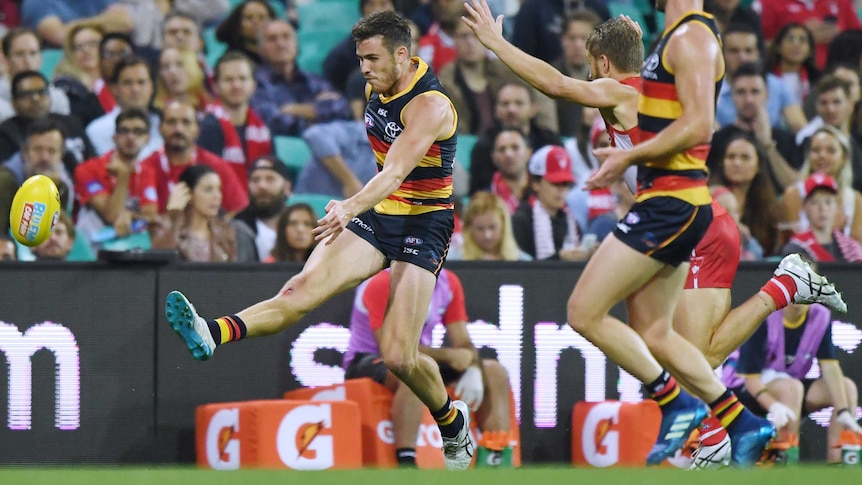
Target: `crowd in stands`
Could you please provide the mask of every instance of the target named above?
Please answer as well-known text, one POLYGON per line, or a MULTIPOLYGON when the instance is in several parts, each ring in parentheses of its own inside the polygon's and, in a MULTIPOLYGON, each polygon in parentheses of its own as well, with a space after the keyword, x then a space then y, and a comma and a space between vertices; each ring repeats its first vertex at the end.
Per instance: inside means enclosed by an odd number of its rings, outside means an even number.
MULTIPOLYGON (((460 116, 454 188, 457 222, 449 259, 488 260, 586 260, 634 200, 625 183, 599 190, 583 191, 583 184, 599 164, 592 151, 610 142, 597 110, 546 97, 523 82, 483 47, 460 18, 464 7, 459 0, 284 0, 105 0, 82 2, 55 0, 2 0, 0 79, 0 231, 8 233, 8 208, 17 187, 31 174, 46 173, 59 184, 68 217, 52 251, 2 245, 4 258, 92 260, 100 249, 173 249, 188 261, 303 261, 315 244, 310 234, 328 199, 353 196, 378 170, 364 127, 365 85, 356 60, 349 28, 358 17, 379 10, 397 10, 414 21, 414 51, 437 72, 460 116)), ((862 234, 862 27, 853 0, 706 0, 721 29, 727 74, 719 97, 709 165, 711 193, 738 220, 744 260, 762 260, 798 250, 819 261, 860 261, 862 234)), ((663 27, 663 17, 645 0, 492 0, 492 11, 505 15, 504 34, 526 52, 546 60, 569 77, 590 78, 586 41, 595 26, 612 15, 627 14, 641 22, 647 47, 663 27)))

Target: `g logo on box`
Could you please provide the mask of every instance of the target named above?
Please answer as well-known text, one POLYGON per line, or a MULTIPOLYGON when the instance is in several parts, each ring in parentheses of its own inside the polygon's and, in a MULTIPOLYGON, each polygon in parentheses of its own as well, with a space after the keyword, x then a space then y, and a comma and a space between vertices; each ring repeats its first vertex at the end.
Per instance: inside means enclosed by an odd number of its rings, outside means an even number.
POLYGON ((609 467, 619 462, 619 431, 614 429, 614 425, 619 422, 619 410, 622 403, 616 402, 606 402, 597 404, 590 409, 584 421, 583 430, 581 439, 584 457, 590 465, 598 467, 609 467))
POLYGON ((334 443, 333 436, 321 434, 327 429, 332 429, 332 417, 331 406, 327 404, 314 405, 309 404, 296 407, 288 412, 281 421, 277 434, 277 449, 279 457, 284 464, 292 469, 305 470, 321 470, 331 468, 334 464, 334 443))
POLYGON ((234 437, 239 430, 239 408, 233 408, 220 410, 213 415, 208 425, 206 439, 206 454, 209 465, 215 470, 234 470, 240 468, 240 441, 234 437))

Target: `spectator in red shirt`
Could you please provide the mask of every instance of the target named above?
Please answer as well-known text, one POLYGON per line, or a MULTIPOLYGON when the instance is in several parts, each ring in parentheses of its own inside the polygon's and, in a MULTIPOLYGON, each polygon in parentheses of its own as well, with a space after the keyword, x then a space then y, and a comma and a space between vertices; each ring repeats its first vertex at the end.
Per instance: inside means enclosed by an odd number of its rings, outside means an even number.
POLYGON ((248 196, 245 180, 239 180, 234 170, 221 158, 199 147, 195 143, 200 131, 194 108, 190 105, 177 101, 172 101, 165 107, 160 125, 160 132, 164 140, 164 147, 152 154, 144 160, 142 170, 151 173, 155 178, 158 195, 159 210, 162 214, 166 209, 171 187, 177 183, 180 175, 187 166, 201 164, 208 165, 216 171, 222 183, 223 189, 222 209, 233 215, 248 205, 248 196))
POLYGON ((829 45, 836 36, 841 32, 852 29, 860 29, 862 26, 855 10, 852 0, 760 0, 761 12, 761 18, 764 36, 767 41, 772 41, 784 25, 791 23, 797 23, 805 25, 813 35, 816 47, 816 58, 818 67, 822 69, 825 65, 829 45))
POLYGON ((456 59, 457 55, 454 39, 456 26, 460 23, 460 17, 465 13, 463 3, 457 0, 432 0, 431 5, 434 21, 426 34, 420 39, 418 55, 431 67, 435 73, 439 73, 444 66, 456 59))
POLYGON ((114 139, 117 148, 101 156, 87 160, 75 169, 74 177, 75 193, 81 209, 78 215, 77 229, 92 242, 97 239, 98 231, 112 225, 118 238, 133 232, 133 220, 152 220, 158 213, 158 199, 154 178, 142 176, 139 156, 149 141, 150 125, 149 115, 142 110, 133 108, 120 113, 116 119, 114 139))

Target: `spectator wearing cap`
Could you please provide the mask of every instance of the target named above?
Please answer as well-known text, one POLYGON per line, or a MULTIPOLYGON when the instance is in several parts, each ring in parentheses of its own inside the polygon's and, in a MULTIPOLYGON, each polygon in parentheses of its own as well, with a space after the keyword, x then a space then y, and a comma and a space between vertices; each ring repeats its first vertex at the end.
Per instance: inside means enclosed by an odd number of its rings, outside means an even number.
MULTIPOLYGON (((834 178, 839 186, 838 198, 839 206, 836 216, 835 227, 858 241, 862 241, 862 194, 853 188, 854 175, 850 160, 852 151, 850 139, 846 134, 833 126, 825 125, 814 132, 807 147, 807 158, 800 172, 806 177, 817 172, 826 174, 834 178)), ((788 187, 780 201, 783 226, 784 231, 802 232, 808 229, 809 222, 802 207, 806 194, 804 183, 801 181, 788 187)))
POLYGON ((808 230, 794 234, 783 249, 783 254, 798 253, 804 253, 811 259, 818 262, 862 262, 862 246, 856 240, 835 229, 835 219, 839 209, 839 186, 833 177, 820 173, 813 173, 804 182, 805 196, 802 208, 809 222, 808 230))
POLYGON ((550 145, 541 148, 532 155, 528 165, 531 188, 535 196, 521 203, 512 218, 514 236, 521 249, 537 260, 585 260, 590 256, 591 250, 579 248, 580 240, 577 226, 566 205, 566 197, 575 182, 572 172, 572 162, 566 150, 562 146, 550 145))
POLYGON ((364 121, 338 120, 311 126, 302 133, 312 152, 312 158, 303 167, 298 177, 294 192, 298 194, 319 194, 328 195, 334 198, 349 198, 358 192, 377 172, 377 163, 369 142, 364 121))
POLYGON ((291 194, 293 175, 289 168, 276 158, 271 156, 265 156, 254 161, 249 169, 248 176, 249 205, 235 216, 235 221, 246 225, 254 236, 256 252, 255 258, 259 261, 263 261, 270 255, 277 239, 277 227, 279 216, 286 205, 287 201, 291 194))

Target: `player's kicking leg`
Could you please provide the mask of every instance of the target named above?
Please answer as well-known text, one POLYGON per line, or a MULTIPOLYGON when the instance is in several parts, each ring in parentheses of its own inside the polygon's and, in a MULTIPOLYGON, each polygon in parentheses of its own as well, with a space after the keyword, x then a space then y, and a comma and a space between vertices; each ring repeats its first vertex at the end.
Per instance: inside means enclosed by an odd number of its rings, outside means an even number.
POLYGON ((384 256, 370 244, 350 231, 343 231, 338 238, 329 245, 319 243, 300 273, 291 278, 276 296, 252 306, 234 315, 228 315, 208 321, 198 314, 193 304, 181 292, 173 291, 167 296, 165 307, 166 317, 171 326, 183 340, 196 360, 208 360, 217 346, 244 338, 274 334, 295 323, 303 316, 337 293, 353 287, 381 270, 385 264, 384 256))

